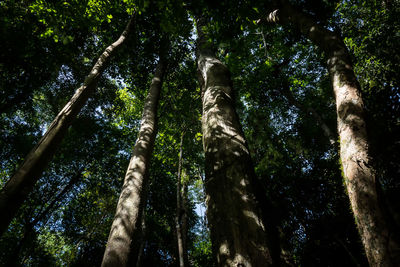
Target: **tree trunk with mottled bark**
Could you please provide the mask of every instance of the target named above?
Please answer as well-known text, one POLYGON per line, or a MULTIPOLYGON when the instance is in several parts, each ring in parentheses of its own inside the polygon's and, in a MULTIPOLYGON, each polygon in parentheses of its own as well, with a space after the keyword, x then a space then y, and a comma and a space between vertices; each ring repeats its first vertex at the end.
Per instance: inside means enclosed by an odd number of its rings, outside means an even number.
POLYGON ((141 227, 143 211, 146 201, 147 196, 148 174, 151 156, 154 145, 157 130, 157 111, 165 68, 161 56, 145 102, 139 133, 125 177, 124 183, 117 207, 103 259, 102 266, 127 266, 136 264, 138 251, 140 246, 141 227))
POLYGON ((335 33, 320 26, 309 16, 299 11, 285 0, 280 0, 280 8, 271 13, 266 20, 270 22, 286 22, 293 23, 301 32, 326 53, 328 70, 330 74, 336 101, 338 132, 340 140, 340 156, 343 174, 352 209, 361 238, 370 266, 396 266, 400 261, 400 248, 397 238, 385 218, 384 212, 378 200, 376 176, 371 163, 364 113, 364 107, 360 87, 354 72, 348 51, 340 36, 335 33))
POLYGON ((26 199, 49 162, 54 155, 57 148, 61 142, 72 122, 85 104, 91 93, 95 90, 97 82, 110 58, 115 52, 124 43, 133 23, 133 16, 116 42, 108 46, 99 58, 82 85, 75 93, 71 99, 59 113, 53 121, 44 135, 33 149, 29 153, 14 175, 5 185, 0 193, 0 236, 4 233, 19 208, 26 199))
POLYGON ((203 110, 202 115, 203 146, 205 153, 205 169, 206 177, 205 182, 207 209, 213 252, 217 259, 219 266, 272 266, 271 254, 267 244, 267 236, 265 226, 256 197, 254 185, 256 178, 249 151, 237 114, 234 107, 233 90, 229 69, 217 59, 211 49, 212 44, 207 43, 207 36, 204 31, 206 23, 204 18, 197 18, 197 25, 198 38, 197 43, 197 60, 200 84, 202 91, 203 110))

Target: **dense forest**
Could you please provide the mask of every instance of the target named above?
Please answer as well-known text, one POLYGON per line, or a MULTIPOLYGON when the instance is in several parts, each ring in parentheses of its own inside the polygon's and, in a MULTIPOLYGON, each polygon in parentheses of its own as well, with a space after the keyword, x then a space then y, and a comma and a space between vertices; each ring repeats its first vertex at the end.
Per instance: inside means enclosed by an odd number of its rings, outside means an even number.
POLYGON ((239 0, 223 1, 201 0, 85 0, 1 0, 0 8, 0 266, 178 266, 183 267, 242 266, 400 266, 400 1, 326 0, 239 0))

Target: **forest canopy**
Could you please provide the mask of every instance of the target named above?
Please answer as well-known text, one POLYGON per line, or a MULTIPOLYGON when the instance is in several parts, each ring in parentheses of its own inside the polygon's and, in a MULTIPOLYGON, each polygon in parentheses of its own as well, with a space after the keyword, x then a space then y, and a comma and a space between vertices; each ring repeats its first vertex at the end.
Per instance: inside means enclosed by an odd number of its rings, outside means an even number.
POLYGON ((0 7, 0 266, 7 266, 324 266, 398 266, 400 259, 400 5, 398 0, 369 1, 355 0, 186 1, 180 0, 90 0, 86 1, 2 0, 0 7))

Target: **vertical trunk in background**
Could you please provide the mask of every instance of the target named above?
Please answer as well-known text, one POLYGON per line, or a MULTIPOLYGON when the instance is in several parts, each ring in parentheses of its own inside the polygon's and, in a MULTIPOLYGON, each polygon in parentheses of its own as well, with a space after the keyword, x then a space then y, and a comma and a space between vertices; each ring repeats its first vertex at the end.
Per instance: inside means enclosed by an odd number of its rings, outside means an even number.
POLYGON ((110 58, 126 39, 127 36, 133 23, 133 16, 117 41, 116 41, 106 48, 99 58, 89 74, 86 78, 83 84, 75 93, 71 99, 59 113, 53 121, 44 135, 33 149, 29 153, 14 175, 5 185, 0 193, 0 236, 5 231, 21 205, 26 199, 49 162, 53 157, 58 146, 61 142, 72 122, 85 104, 89 96, 95 89, 98 80, 110 58))
POLYGON ((123 186, 112 225, 102 263, 102 267, 109 266, 127 266, 128 264, 136 264, 138 251, 140 246, 141 226, 143 211, 146 201, 147 195, 148 173, 150 164, 150 160, 155 140, 157 125, 157 111, 165 68, 161 56, 154 77, 152 80, 148 94, 146 98, 139 133, 125 177, 123 186))
POLYGON ((140 238, 140 243, 139 247, 138 252, 136 263, 136 267, 138 267, 142 266, 143 255, 146 239, 146 229, 145 216, 146 218, 145 212, 145 208, 143 208, 142 215, 142 219, 140 233, 141 233, 140 238))
POLYGON ((364 116, 364 109, 360 87, 354 72, 348 51, 340 36, 318 25, 312 18, 293 7, 285 0, 280 0, 282 9, 272 13, 267 19, 273 21, 292 22, 306 36, 326 53, 328 60, 328 67, 336 100, 338 131, 340 139, 340 155, 343 173, 349 198, 356 222, 366 253, 370 266, 395 266, 400 262, 399 253, 399 244, 384 217, 384 213, 378 201, 376 177, 375 172, 371 165, 369 147, 364 116))
POLYGON ((336 143, 335 139, 336 139, 333 133, 326 123, 324 121, 322 117, 315 109, 311 107, 307 107, 303 105, 298 101, 295 98, 290 90, 289 86, 285 84, 283 88, 282 89, 283 93, 286 97, 289 103, 297 108, 307 114, 310 114, 318 123, 323 131, 324 134, 327 138, 332 147, 335 147, 336 143))
POLYGON ((182 185, 182 195, 181 193, 182 199, 182 207, 181 224, 181 228, 183 244, 183 254, 184 262, 185 266, 189 266, 188 254, 187 243, 188 223, 188 197, 187 193, 188 189, 188 181, 185 179, 184 183, 182 185))
POLYGON ((177 203, 175 219, 177 239, 178 250, 179 262, 179 266, 182 267, 188 266, 187 254, 186 239, 186 235, 185 231, 187 230, 186 223, 186 210, 184 198, 185 197, 182 193, 182 172, 183 156, 182 158, 183 150, 183 144, 184 136, 185 132, 183 131, 181 136, 180 145, 179 158, 178 162, 177 185, 177 190, 176 195, 177 199, 177 203))
MULTIPOLYGON (((325 122, 322 117, 314 108, 305 106, 303 105, 298 101, 296 99, 290 89, 290 86, 286 78, 283 82, 282 85, 282 89, 281 87, 282 92, 290 104, 296 107, 303 112, 312 116, 317 122, 320 126, 332 147, 336 147, 336 138, 334 134, 325 122)), ((279 64, 277 64, 273 67, 275 68, 274 75, 278 77, 281 73, 281 66, 289 64, 289 60, 284 60, 284 62, 279 64)))
POLYGON ((197 43, 197 60, 200 84, 202 91, 203 110, 202 117, 203 146, 205 153, 205 167, 206 177, 205 181, 207 212, 214 255, 216 255, 219 266, 272 266, 272 261, 270 251, 267 245, 267 236, 265 227, 255 195, 254 183, 256 179, 248 147, 242 131, 240 123, 234 107, 233 90, 229 71, 225 65, 215 57, 203 28, 206 24, 204 18, 198 18, 197 23, 198 38, 197 43))

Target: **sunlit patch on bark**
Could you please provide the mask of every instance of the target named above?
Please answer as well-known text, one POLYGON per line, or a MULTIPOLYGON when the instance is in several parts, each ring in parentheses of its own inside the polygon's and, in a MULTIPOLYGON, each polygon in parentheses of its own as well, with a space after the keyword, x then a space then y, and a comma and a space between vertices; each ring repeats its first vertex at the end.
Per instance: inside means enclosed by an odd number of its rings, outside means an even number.
MULTIPOLYGON (((269 266, 272 261, 266 245, 267 239, 265 230, 255 198, 253 185, 250 180, 255 179, 255 175, 247 145, 235 110, 229 69, 207 51, 200 50, 198 57, 198 68, 200 75, 200 83, 202 87, 203 107, 202 122, 203 140, 206 162, 206 176, 205 185, 207 197, 207 215, 211 230, 211 239, 213 243, 213 250, 220 266, 269 266)), ((204 34, 200 32, 198 35, 200 39, 204 34)), ((198 43, 205 43, 199 39, 198 43)))
POLYGON ((136 262, 138 251, 131 251, 139 248, 138 239, 140 235, 144 204, 146 200, 147 172, 150 162, 150 158, 154 144, 156 133, 155 131, 157 122, 157 108, 161 87, 161 83, 164 72, 163 62, 159 62, 155 76, 152 81, 148 95, 145 102, 140 130, 125 177, 114 220, 111 229, 105 253, 103 259, 102 266, 127 266, 128 260, 136 262))

